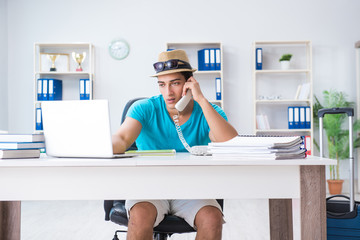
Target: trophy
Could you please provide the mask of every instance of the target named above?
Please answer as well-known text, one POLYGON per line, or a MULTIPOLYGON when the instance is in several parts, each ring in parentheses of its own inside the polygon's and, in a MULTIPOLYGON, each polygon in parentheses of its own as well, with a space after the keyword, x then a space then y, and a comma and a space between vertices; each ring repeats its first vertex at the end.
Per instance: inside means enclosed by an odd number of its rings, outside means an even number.
POLYGON ((76 71, 83 71, 82 66, 81 68, 81 64, 84 60, 86 56, 86 52, 81 53, 83 54, 79 53, 72 52, 72 56, 74 60, 74 61, 78 63, 78 65, 76 69, 76 71))
POLYGON ((59 55, 52 54, 48 54, 47 57, 52 63, 50 70, 51 71, 57 71, 55 66, 55 62, 58 56, 59 55))

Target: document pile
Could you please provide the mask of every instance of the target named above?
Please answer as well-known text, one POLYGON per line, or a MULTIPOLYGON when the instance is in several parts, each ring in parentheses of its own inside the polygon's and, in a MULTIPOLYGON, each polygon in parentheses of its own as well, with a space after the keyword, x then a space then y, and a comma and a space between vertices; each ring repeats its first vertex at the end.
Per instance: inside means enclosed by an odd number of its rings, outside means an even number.
POLYGON ((45 148, 44 138, 44 134, 0 134, 0 159, 26 158, 40 158, 40 149, 45 148))
POLYGON ((282 159, 297 159, 306 157, 306 149, 303 148, 303 141, 300 136, 288 137, 280 137, 258 136, 238 136, 228 141, 219 143, 209 143, 209 152, 215 157, 226 159, 240 159, 238 158, 247 159, 271 159, 275 160, 282 159))

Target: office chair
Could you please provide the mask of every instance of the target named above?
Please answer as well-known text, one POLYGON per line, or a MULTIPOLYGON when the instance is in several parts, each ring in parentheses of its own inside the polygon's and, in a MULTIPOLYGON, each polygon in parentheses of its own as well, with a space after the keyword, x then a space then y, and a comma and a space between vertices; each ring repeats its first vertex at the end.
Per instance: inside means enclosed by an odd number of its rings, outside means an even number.
MULTIPOLYGON (((177 216, 173 215, 166 215, 162 222, 158 226, 154 228, 154 239, 159 240, 166 240, 170 236, 175 233, 183 233, 196 232, 185 220, 177 216)), ((125 207, 125 200, 104 200, 105 220, 110 221, 123 226, 128 226, 128 222, 127 213, 125 207)), ((125 105, 122 116, 121 123, 125 120, 127 111, 133 103, 139 100, 145 98, 136 98, 131 100, 125 105)), ((127 231, 117 230, 114 235, 113 240, 119 240, 117 233, 127 231)), ((223 209, 223 199, 217 199, 217 200, 220 205, 223 209)), ((129 149, 133 150, 137 149, 135 142, 129 149)))

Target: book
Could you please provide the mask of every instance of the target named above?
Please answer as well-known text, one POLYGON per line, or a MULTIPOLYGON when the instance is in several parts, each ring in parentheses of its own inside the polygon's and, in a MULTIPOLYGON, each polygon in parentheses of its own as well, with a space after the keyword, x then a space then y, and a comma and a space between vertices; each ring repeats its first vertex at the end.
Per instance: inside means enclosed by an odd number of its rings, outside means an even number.
POLYGON ((0 134, 0 142, 41 142, 45 141, 44 135, 42 134, 0 134))
POLYGON ((310 83, 304 83, 303 85, 302 83, 301 89, 300 91, 297 99, 300 100, 307 100, 309 98, 310 90, 310 83))
POLYGON ((45 143, 43 142, 0 142, 0 149, 36 149, 45 148, 45 143))
POLYGON ((163 150, 130 150, 125 152, 125 154, 137 154, 141 156, 172 156, 176 154, 176 150, 174 149, 167 149, 163 150))
POLYGON ((5 150, 0 150, 0 159, 7 159, 26 158, 39 158, 40 156, 40 150, 38 149, 32 149, 14 150, 7 149, 5 150))

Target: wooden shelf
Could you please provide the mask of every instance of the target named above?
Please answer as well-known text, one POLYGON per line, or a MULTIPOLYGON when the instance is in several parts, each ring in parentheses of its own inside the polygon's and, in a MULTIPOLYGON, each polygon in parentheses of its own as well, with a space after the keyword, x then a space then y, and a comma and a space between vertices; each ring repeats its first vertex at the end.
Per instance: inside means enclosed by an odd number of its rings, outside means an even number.
POLYGON ((307 103, 307 104, 311 102, 311 100, 309 99, 303 100, 287 99, 281 99, 277 100, 256 100, 256 103, 261 104, 296 104, 307 103))
POLYGON ((35 74, 40 74, 55 75, 89 75, 92 73, 88 72, 35 72, 35 74))
POLYGON ((311 71, 308 69, 291 69, 287 70, 256 70, 255 73, 258 74, 270 74, 287 73, 291 73, 289 74, 298 73, 308 73, 311 71))

